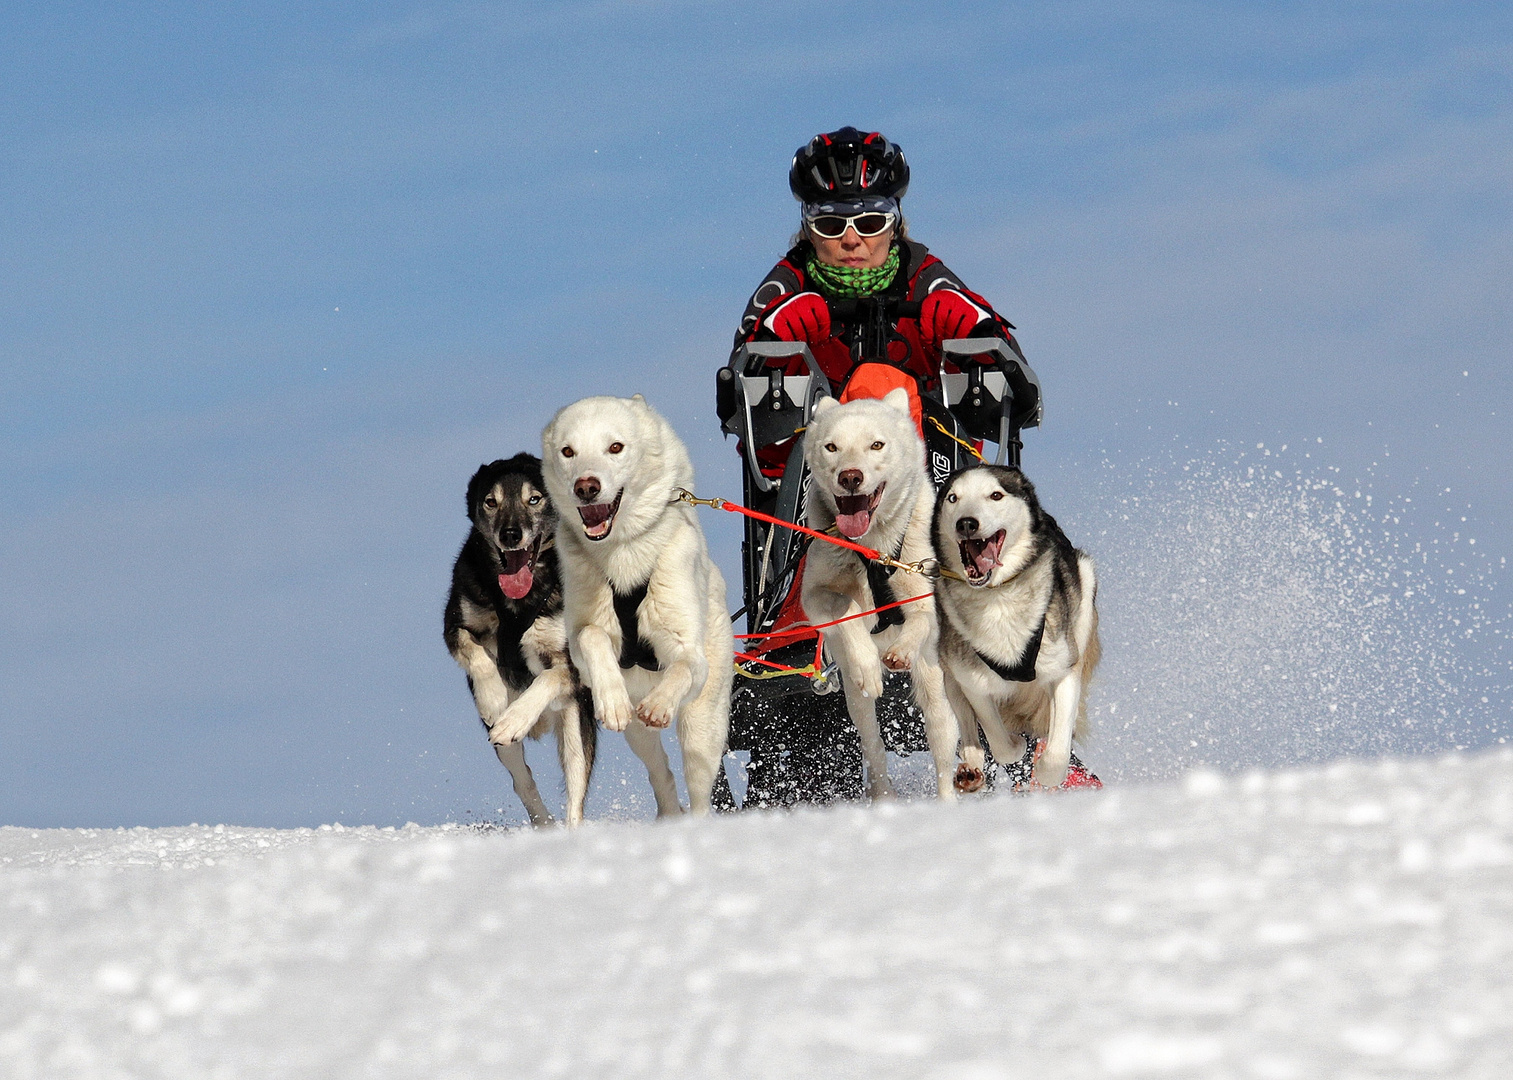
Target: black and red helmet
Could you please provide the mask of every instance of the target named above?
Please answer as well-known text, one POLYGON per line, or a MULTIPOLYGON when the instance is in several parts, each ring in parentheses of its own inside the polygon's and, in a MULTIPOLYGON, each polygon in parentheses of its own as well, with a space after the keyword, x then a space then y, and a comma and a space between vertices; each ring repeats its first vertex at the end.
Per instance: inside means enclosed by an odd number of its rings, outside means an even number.
POLYGON ((795 154, 790 170, 790 188, 795 198, 806 204, 863 204, 885 199, 898 200, 907 192, 910 168, 901 149, 877 132, 865 133, 850 126, 831 132, 817 135, 795 154))

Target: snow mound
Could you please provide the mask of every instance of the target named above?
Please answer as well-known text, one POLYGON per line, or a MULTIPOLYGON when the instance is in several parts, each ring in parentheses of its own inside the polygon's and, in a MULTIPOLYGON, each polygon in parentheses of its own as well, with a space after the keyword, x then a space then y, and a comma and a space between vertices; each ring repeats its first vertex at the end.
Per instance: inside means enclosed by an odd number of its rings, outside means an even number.
POLYGON ((451 828, 276 830, 195 827, 157 830, 0 830, 0 1056, 10 1077, 739 1077, 1319 1077, 1400 1075, 1509 1076, 1513 1060, 1513 753, 1487 754, 1232 776, 1197 770, 1172 783, 1075 794, 816 810, 657 824, 592 824, 576 834, 451 828))

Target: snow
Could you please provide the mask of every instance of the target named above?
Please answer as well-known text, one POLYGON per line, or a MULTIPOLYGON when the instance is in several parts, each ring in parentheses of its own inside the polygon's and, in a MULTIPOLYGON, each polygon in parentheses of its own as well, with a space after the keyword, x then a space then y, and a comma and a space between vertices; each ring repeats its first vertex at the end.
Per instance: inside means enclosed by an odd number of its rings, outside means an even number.
POLYGON ((1378 479, 1373 469, 1353 478, 1312 459, 1308 447, 1220 444, 1140 458, 1115 453, 1094 467, 1047 469, 1041 495, 1073 540, 1090 551, 1099 565, 1099 599, 1104 656, 1088 703, 1095 733, 1084 757, 1105 780, 1168 780, 1184 768, 1206 765, 1227 771, 1318 763, 1344 755, 1375 757, 1506 745, 1513 694, 1513 617, 1503 589, 1507 569, 1473 543, 1465 505, 1456 508, 1450 494, 1378 479))
POLYGON ((578 832, 431 828, 0 830, 0 1056, 6 1077, 837 1077, 1244 1077, 1513 1076, 1513 753, 1473 754, 1228 775, 1197 769, 1174 781, 1060 795, 994 796, 949 807, 926 801, 658 823, 597 822, 578 832))

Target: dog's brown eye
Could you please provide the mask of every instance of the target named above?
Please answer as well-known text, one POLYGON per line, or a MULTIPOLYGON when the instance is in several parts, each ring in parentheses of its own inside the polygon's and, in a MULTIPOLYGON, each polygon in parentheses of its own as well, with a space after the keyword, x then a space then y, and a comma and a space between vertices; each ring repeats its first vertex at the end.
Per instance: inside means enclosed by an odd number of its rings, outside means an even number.
POLYGON ((1001 501, 1005 496, 1002 491, 996 491, 990 494, 990 499, 993 501, 1001 501))
POLYGON ((491 495, 484 499, 484 506, 489 509, 493 509, 497 507, 498 504, 496 499, 491 495))
POLYGON ((837 452, 837 446, 833 442, 825 444, 824 449, 829 452, 833 453, 837 452))
POLYGON ((623 444, 619 442, 614 442, 608 448, 608 452, 611 454, 618 454, 622 452, 624 448, 623 444))
POLYGON ((874 451, 883 449, 885 445, 883 441, 874 441, 871 445, 870 449, 874 451))
POLYGON ((947 503, 953 503, 957 502, 958 498, 954 493, 947 495, 947 503))
POLYGON ((566 458, 571 458, 575 455, 575 451, 570 447, 562 447, 561 452, 562 456, 566 458))

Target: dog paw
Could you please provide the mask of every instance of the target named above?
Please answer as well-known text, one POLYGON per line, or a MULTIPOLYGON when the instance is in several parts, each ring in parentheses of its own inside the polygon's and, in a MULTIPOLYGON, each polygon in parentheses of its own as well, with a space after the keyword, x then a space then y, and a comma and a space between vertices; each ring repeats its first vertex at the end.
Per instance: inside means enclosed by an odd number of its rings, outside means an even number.
POLYGON ((1068 755, 1057 755, 1046 751, 1034 765, 1032 773, 1033 782, 1041 788, 1050 789, 1059 788, 1066 777, 1069 765, 1068 755))
POLYGON ((863 672, 852 680, 853 685, 863 698, 879 698, 883 691, 883 681, 881 671, 869 664, 863 672))
POLYGON ((600 724, 607 730, 618 732, 624 732, 636 715, 627 694, 621 693, 612 700, 608 700, 608 695, 595 695, 596 716, 600 724))
POLYGON ((636 707, 636 716, 649 728, 660 729, 667 728, 676 715, 676 702, 667 702, 654 691, 644 698, 636 707))
POLYGON ((985 783, 985 773, 964 763, 957 766, 953 782, 954 789, 962 793, 972 793, 981 790, 985 783))
POLYGON ((489 728, 489 741, 495 745, 506 745, 520 741, 526 737, 539 719, 539 714, 533 714, 529 711, 512 706, 506 710, 489 728))
POLYGON ((910 654, 894 649, 884 654, 881 659, 884 666, 891 671, 907 671, 911 669, 912 659, 910 654))

